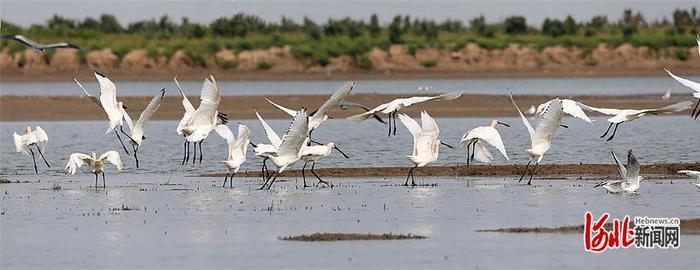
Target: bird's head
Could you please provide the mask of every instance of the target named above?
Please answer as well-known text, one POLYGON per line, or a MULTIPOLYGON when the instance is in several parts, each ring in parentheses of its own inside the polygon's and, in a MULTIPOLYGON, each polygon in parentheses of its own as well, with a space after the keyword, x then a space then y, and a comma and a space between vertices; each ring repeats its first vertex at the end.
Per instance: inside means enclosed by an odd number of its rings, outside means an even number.
POLYGON ((92 159, 97 159, 97 156, 95 152, 92 152, 91 155, 92 159))
POLYGON ((120 101, 118 103, 118 107, 121 108, 123 108, 126 112, 127 108, 123 103, 124 102, 120 101))
POLYGON ((498 125, 502 125, 506 127, 510 127, 510 125, 504 122, 499 121, 495 119, 493 120, 492 121, 490 126, 493 128, 494 128, 498 125))
POLYGON ((341 150, 340 150, 334 142, 330 142, 327 144, 326 145, 332 149, 335 149, 337 151, 347 159, 349 159, 349 156, 346 154, 341 150))
POLYGON ((27 134, 28 133, 31 133, 32 131, 31 127, 29 125, 26 129, 27 134))

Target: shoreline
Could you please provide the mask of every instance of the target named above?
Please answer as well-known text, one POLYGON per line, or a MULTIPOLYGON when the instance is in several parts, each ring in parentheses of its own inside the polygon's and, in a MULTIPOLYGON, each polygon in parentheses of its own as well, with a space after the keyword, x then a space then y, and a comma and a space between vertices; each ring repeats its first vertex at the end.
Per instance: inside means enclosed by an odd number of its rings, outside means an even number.
MULTIPOLYGON (((61 121, 84 120, 106 120, 106 116, 86 96, 0 96, 0 122, 15 121, 61 121), (26 108, 47 108, 42 110, 26 110, 26 108)), ((401 112, 413 115, 425 110, 435 117, 517 117, 517 113, 507 97, 503 95, 466 94, 454 101, 436 102, 429 102, 405 108, 401 112)), ((287 119, 288 116, 268 103, 266 97, 290 108, 316 108, 326 101, 329 95, 277 95, 275 96, 222 96, 219 111, 228 114, 231 121, 239 119, 255 119, 255 109, 267 119, 287 119)), ((691 94, 676 94, 668 100, 663 100, 657 95, 650 95, 592 96, 575 96, 567 97, 594 106, 616 108, 650 108, 661 107, 691 98, 691 94)), ((164 99, 159 109, 153 117, 154 120, 180 120, 184 111, 181 104, 181 97, 172 91, 164 99)), ((379 94, 361 93, 352 95, 346 100, 372 107, 393 99, 408 96, 397 94, 379 94)), ((128 106, 128 112, 132 117, 138 115, 152 98, 147 96, 126 96, 118 98, 128 106)), ((553 97, 543 95, 523 95, 514 97, 521 110, 526 111, 532 105, 542 104, 553 97)), ((336 107, 328 113, 337 119, 364 112, 357 108, 342 110, 336 107)), ((188 96, 194 105, 198 106, 199 96, 188 96)), ((599 115, 595 113, 589 113, 589 117, 599 115)), ((688 114, 684 111, 677 114, 688 114)))

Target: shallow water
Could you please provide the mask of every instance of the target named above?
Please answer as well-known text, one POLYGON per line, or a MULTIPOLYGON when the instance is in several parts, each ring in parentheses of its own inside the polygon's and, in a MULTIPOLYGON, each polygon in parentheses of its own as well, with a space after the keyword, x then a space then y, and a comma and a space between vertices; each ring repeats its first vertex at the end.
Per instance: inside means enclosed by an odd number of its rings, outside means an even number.
MULTIPOLYGON (((468 94, 488 94, 501 95, 511 91, 518 95, 530 94, 535 95, 612 95, 655 94, 662 95, 669 89, 675 94, 688 94, 689 90, 666 75, 654 77, 603 77, 535 78, 454 79, 358 80, 354 93, 426 93, 462 90, 468 94), (419 87, 429 91, 418 91, 419 87)), ((217 81, 223 95, 261 95, 326 94, 342 86, 345 81, 339 80, 302 80, 276 81, 217 81)), ((55 95, 70 95, 79 96, 83 92, 73 81, 71 77, 63 81, 41 82, 3 82, 0 86, 0 95, 24 95, 28 96, 55 95)), ((177 95, 176 87, 173 81, 123 81, 115 80, 119 95, 137 96, 142 95, 152 95, 162 88, 171 89, 170 95, 177 95)), ((188 95, 198 95, 202 86, 202 80, 179 81, 188 95)), ((95 80, 85 80, 81 82, 88 90, 97 93, 99 88, 95 80)), ((700 76, 687 76, 690 80, 700 81, 700 76)))
MULTIPOLYGON (((48 170, 38 157, 37 164, 42 175, 62 175, 69 155, 74 152, 90 153, 94 151, 100 154, 109 150, 119 151, 125 166, 123 173, 132 174, 154 173, 173 175, 197 175, 207 173, 225 173, 222 162, 227 156, 226 142, 213 131, 203 144, 204 156, 202 165, 181 165, 184 139, 175 133, 177 121, 153 121, 146 124, 146 138, 139 152, 140 169, 136 171, 134 159, 124 153, 114 133, 106 134, 107 121, 73 121, 69 122, 0 122, 0 160, 0 175, 34 174, 31 157, 15 152, 12 137, 12 132, 21 132, 29 125, 42 125, 50 139, 46 157, 53 166, 48 170)), ((543 157, 543 164, 614 163, 609 151, 614 151, 622 158, 628 149, 634 149, 641 164, 700 162, 700 143, 697 139, 700 123, 684 116, 648 117, 621 125, 615 138, 611 143, 599 138, 608 125, 604 118, 594 118, 594 125, 572 118, 566 118, 564 122, 569 128, 560 128, 554 136, 552 149, 543 157)), ((387 127, 375 121, 369 120, 359 124, 343 119, 331 119, 311 134, 314 140, 324 143, 332 140, 352 158, 346 159, 335 152, 327 159, 318 162, 317 167, 357 167, 412 166, 406 156, 412 152, 412 140, 409 133, 403 125, 399 124, 396 137, 387 138, 387 127)), ((495 164, 523 164, 529 160, 525 151, 530 145, 529 136, 519 118, 504 118, 500 120, 511 124, 511 128, 498 127, 511 161, 506 160, 493 148, 489 148, 495 158, 495 164)), ((491 124, 489 118, 437 118, 442 140, 458 148, 462 134, 473 127, 491 124)), ((439 159, 433 165, 452 165, 466 163, 466 150, 462 148, 450 149, 441 147, 439 159)), ((257 120, 242 120, 251 128, 251 141, 255 143, 267 142, 262 128, 257 120)), ((248 159, 240 171, 260 169, 261 159, 255 156, 249 146, 248 159)), ((290 120, 269 120, 270 125, 280 133, 285 132, 290 120)), ((79 174, 87 173, 87 168, 80 168, 79 174)), ((302 163, 298 163, 292 168, 301 168, 302 163)), ((109 164, 108 173, 113 173, 113 168, 109 164)), ((230 124, 231 130, 236 130, 235 124, 230 124)))
MULTIPOLYGON (((591 211, 596 216, 608 211, 614 219, 629 216, 695 218, 700 216, 700 192, 685 179, 668 181, 644 181, 638 195, 614 195, 592 188, 596 181, 564 180, 537 180, 534 186, 518 186, 512 178, 416 178, 417 182, 438 186, 409 188, 401 186, 402 178, 329 178, 337 187, 300 189, 300 179, 282 179, 269 191, 251 190, 260 185, 256 179, 236 178, 234 188, 220 188, 220 178, 172 177, 168 185, 158 185, 168 180, 168 175, 108 175, 106 191, 92 189, 94 177, 81 174, 74 177, 41 177, 41 182, 0 185, 3 213, 0 217, 0 268, 270 268, 308 268, 312 267, 355 268, 521 268, 697 268, 700 235, 680 235, 680 249, 661 250, 623 249, 594 254, 584 252, 581 234, 515 234, 479 233, 474 230, 524 226, 557 226, 582 224, 585 211, 591 211), (278 237, 316 232, 377 233, 409 233, 429 236, 424 240, 328 242, 318 243, 279 241, 278 237), (61 182, 62 190, 52 191, 49 179, 61 182), (119 211, 122 206, 137 208, 131 211, 119 211)), ((36 177, 16 176, 12 179, 34 181, 36 177)))

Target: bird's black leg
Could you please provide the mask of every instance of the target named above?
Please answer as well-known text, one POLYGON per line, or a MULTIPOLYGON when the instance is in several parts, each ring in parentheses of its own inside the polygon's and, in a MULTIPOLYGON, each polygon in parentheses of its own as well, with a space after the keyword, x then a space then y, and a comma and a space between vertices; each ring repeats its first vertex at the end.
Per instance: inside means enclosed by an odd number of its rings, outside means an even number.
POLYGON ((123 148, 123 149, 128 156, 130 154, 126 147, 125 146, 125 145, 121 139, 119 134, 115 129, 114 131, 117 137, 123 148))
MULTIPOLYGON (((266 178, 263 184, 258 190, 262 190, 265 189, 265 188, 272 176, 270 174, 270 177, 266 178)), ((274 175, 277 172, 273 172, 274 175)))
POLYGON ((528 168, 532 160, 533 159, 530 159, 527 164, 524 171, 519 180, 518 183, 520 183, 523 179, 525 175, 526 173, 527 175, 528 169, 528 168))
POLYGON ((35 145, 40 155, 47 166, 48 168, 52 168, 51 167, 45 158, 39 146, 37 145, 35 145))
POLYGON ((234 174, 233 172, 229 178, 230 189, 231 188, 233 188, 233 178, 235 174, 235 171, 234 174))
POLYGON ((475 154, 476 146, 477 141, 474 141, 472 145, 472 152, 470 156, 470 157, 473 161, 474 159, 475 154))
POLYGON ((538 161, 535 166, 533 168, 528 182, 527 185, 531 185, 531 182, 533 177, 536 172, 537 167, 539 163, 538 161))
MULTIPOLYGON (((697 118, 696 111, 697 110, 699 105, 700 105, 700 99, 698 99, 698 102, 697 102, 695 107, 691 113, 691 117, 697 118)), ((700 114, 700 112, 697 113, 700 114)))
POLYGON ((620 125, 620 123, 616 123, 615 126, 614 131, 613 129, 613 133, 607 140, 607 141, 611 141, 614 138, 619 125, 620 125))
POLYGON ((269 190, 275 181, 276 179, 280 174, 281 173, 276 173, 269 184, 267 188, 269 190))
POLYGON ((193 145, 194 149, 193 150, 193 164, 195 164, 196 157, 197 151, 197 142, 194 142, 193 145))
POLYGON ((609 127, 607 129, 604 134, 600 136, 600 138, 604 138, 608 133, 612 127, 613 125, 613 123, 610 123, 609 127))
POLYGON ((34 156, 33 150, 32 150, 29 148, 28 148, 30 151, 32 157, 35 170, 35 173, 38 174, 38 171, 35 159, 35 154, 34 156))
POLYGON ((315 163, 315 161, 312 165, 311 170, 312 173, 319 181, 318 185, 319 184, 324 184, 328 186, 330 186, 330 184, 326 181, 322 180, 318 174, 314 171, 315 163))
POLYGON ((102 173, 103 184, 103 188, 106 188, 106 184, 104 171, 102 171, 101 175, 102 173))
POLYGON ((408 181, 411 176, 411 175, 413 172, 417 167, 417 165, 413 167, 409 170, 406 181, 405 180, 404 186, 408 186, 408 181))
POLYGON ((269 173, 267 169, 266 162, 269 159, 266 157, 263 159, 261 173, 264 182, 268 179, 268 175, 269 173))
POLYGON ((392 129, 391 113, 389 113, 388 116, 388 137, 392 136, 391 135, 392 129))
POLYGON ((472 142, 468 143, 467 148, 467 166, 471 165, 470 164, 470 153, 469 155, 470 151, 471 143, 472 142))
POLYGON ((184 147, 183 156, 182 164, 180 165, 184 165, 186 161, 185 159, 186 159, 188 152, 188 142, 186 139, 185 142, 183 144, 184 147))
POLYGON ((305 181, 305 169, 308 163, 304 163, 301 173, 302 173, 303 185, 304 188, 308 187, 305 181))
POLYGON ((94 186, 96 190, 98 187, 98 173, 95 173, 95 184, 94 186))
POLYGON ((393 124, 393 134, 395 137, 396 133, 396 114, 398 113, 397 111, 393 113, 393 117, 392 118, 394 123, 393 124))
MULTIPOLYGON (((415 168, 411 174, 411 177, 412 187, 415 186, 417 186, 417 183, 416 185, 414 177, 415 175, 415 170, 416 172, 415 168)), ((416 168, 417 170, 417 167, 416 168)))
POLYGON ((202 162, 203 155, 202 150, 202 146, 203 140, 199 142, 199 147, 200 153, 199 160, 199 164, 203 163, 202 162))
POLYGON ((225 187, 225 185, 227 181, 227 179, 230 173, 227 173, 224 179, 224 181, 222 187, 225 187))
POLYGON ((139 168, 139 161, 137 155, 138 146, 133 146, 134 157, 136 162, 136 167, 139 168))

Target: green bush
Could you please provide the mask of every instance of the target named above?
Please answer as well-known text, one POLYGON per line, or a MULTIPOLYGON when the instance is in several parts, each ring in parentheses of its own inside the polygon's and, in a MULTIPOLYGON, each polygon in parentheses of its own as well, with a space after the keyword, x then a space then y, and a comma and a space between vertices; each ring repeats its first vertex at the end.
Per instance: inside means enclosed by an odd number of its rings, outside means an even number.
POLYGON ((370 58, 366 55, 362 55, 357 57, 357 62, 359 67, 363 69, 371 69, 373 65, 373 63, 370 58))
POLYGON ((596 60, 590 57, 588 57, 584 60, 584 64, 588 66, 595 66, 599 63, 596 60))
POLYGON ((272 66, 273 65, 264 60, 260 60, 262 61, 257 62, 257 68, 260 70, 269 70, 272 66))
POLYGON ((124 45, 119 45, 112 47, 112 52, 116 55, 117 55, 119 59, 122 59, 126 54, 132 50, 132 48, 128 46, 124 45))
POLYGON ((427 59, 429 60, 424 60, 422 63, 423 66, 427 68, 431 68, 437 66, 437 60, 435 59, 427 59))
POLYGON ((238 61, 226 60, 224 60, 219 63, 220 67, 227 70, 230 69, 234 69, 238 67, 239 63, 238 61))
POLYGON ((21 54, 18 60, 18 67, 22 68, 23 67, 26 65, 27 60, 24 54, 21 54))
POLYGON ((678 60, 685 61, 688 59, 689 55, 688 51, 683 48, 677 48, 675 51, 675 56, 678 60))

